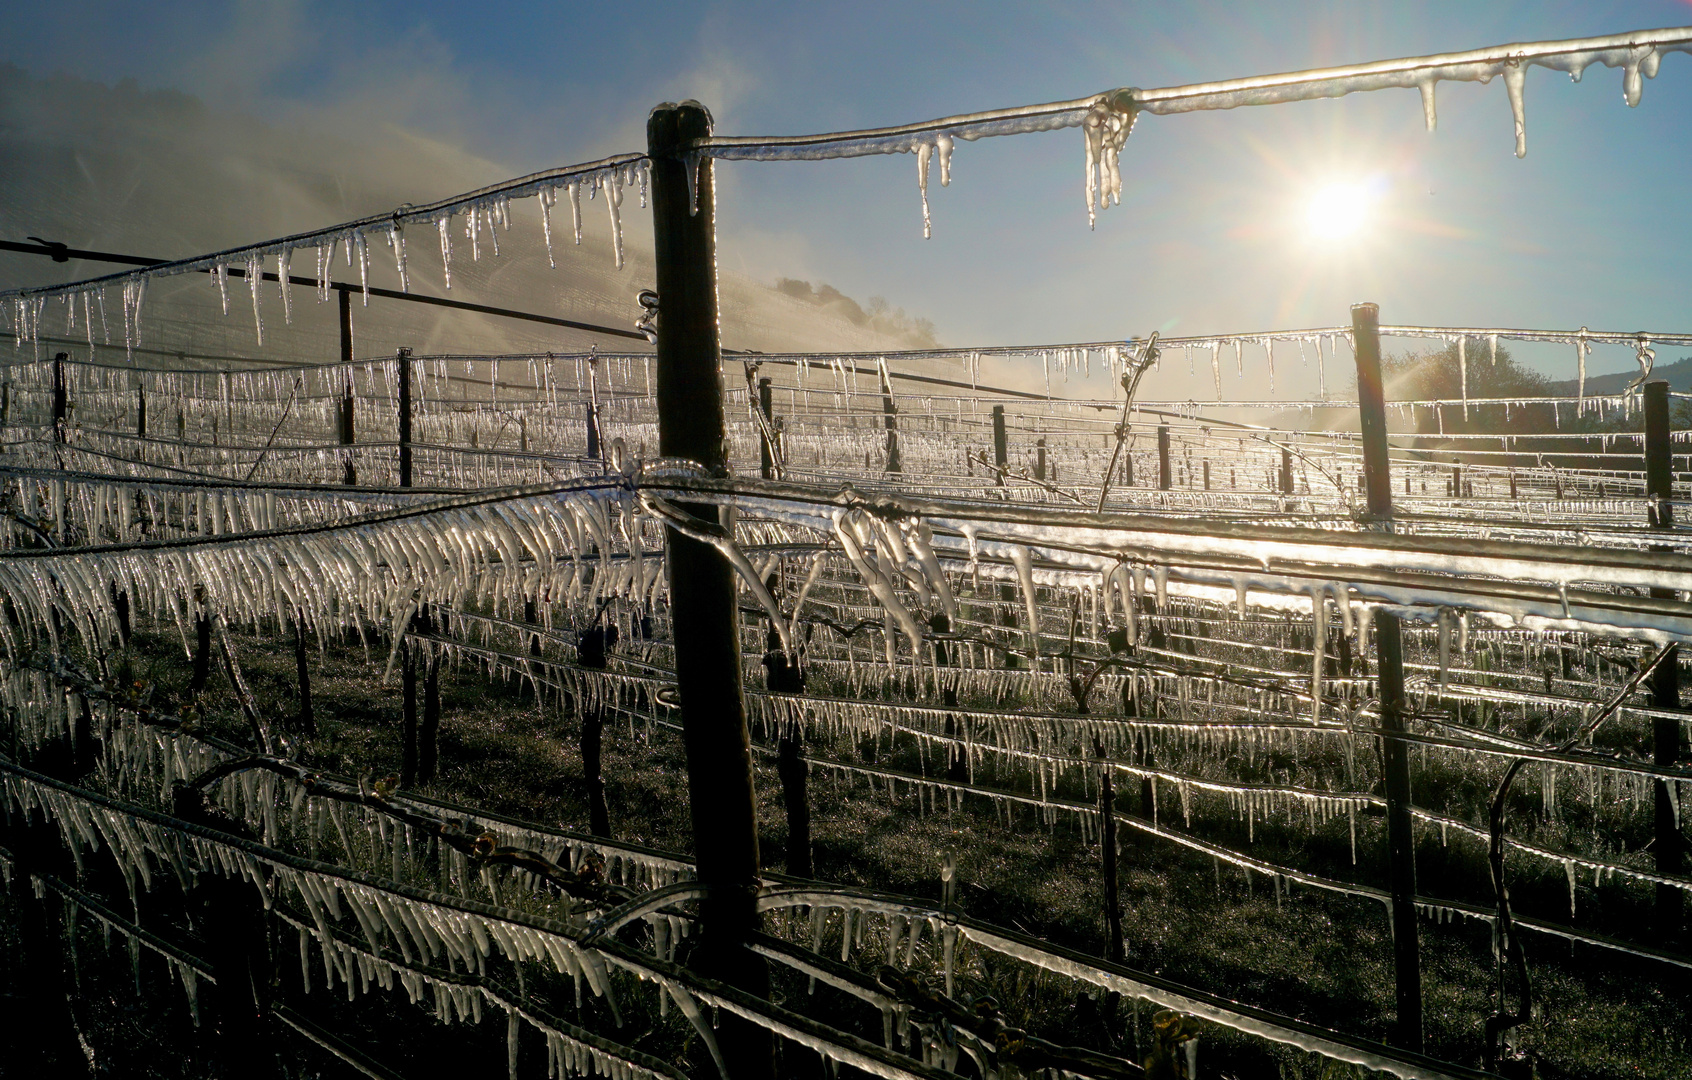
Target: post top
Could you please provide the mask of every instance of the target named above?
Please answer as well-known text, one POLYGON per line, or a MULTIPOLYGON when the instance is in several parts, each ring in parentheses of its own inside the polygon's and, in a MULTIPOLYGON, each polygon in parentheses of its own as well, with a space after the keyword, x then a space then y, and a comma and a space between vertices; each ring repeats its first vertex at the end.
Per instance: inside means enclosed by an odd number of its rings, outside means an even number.
POLYGON ((666 102, 656 105, 650 112, 647 127, 649 154, 671 156, 686 150, 695 140, 707 138, 712 134, 714 122, 709 110, 697 100, 688 99, 678 103, 666 102))
POLYGON ((1373 302, 1362 302, 1352 305, 1350 309, 1354 316, 1361 315, 1378 317, 1379 309, 1379 305, 1373 302))

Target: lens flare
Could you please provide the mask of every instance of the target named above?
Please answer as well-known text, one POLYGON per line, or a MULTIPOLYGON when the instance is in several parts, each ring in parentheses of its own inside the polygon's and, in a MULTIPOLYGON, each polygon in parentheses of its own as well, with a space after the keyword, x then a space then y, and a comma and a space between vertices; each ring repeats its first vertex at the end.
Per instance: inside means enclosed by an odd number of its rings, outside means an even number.
POLYGON ((1310 235, 1317 240, 1328 243, 1336 243, 1352 238, 1362 230, 1370 218, 1374 200, 1373 194, 1364 184, 1352 182, 1336 182, 1324 186, 1310 198, 1305 211, 1305 222, 1310 235))

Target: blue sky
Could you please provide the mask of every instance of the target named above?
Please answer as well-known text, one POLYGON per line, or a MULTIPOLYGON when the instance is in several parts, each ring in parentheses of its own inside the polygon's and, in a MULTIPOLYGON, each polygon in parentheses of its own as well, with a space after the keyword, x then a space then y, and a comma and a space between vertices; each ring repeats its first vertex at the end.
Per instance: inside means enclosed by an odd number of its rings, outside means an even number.
MULTIPOLYGON (((767 282, 786 275, 827 282, 858 298, 877 295, 935 323, 946 344, 1065 341, 1343 323, 1351 301, 1378 300, 1387 322, 1686 330, 1692 157, 1692 56, 1669 56, 1636 110, 1623 105, 1619 71, 1595 69, 1579 84, 1537 68, 1527 80, 1528 157, 1516 160, 1503 85, 1444 84, 1438 133, 1427 135, 1414 91, 1387 91, 1335 101, 1141 120, 1123 156, 1124 200, 1088 231, 1082 193, 1082 138, 1075 130, 960 145, 950 188, 931 190, 934 238, 924 241, 912 156, 840 162, 720 165, 722 263, 767 282), (1368 236, 1340 246, 1311 242, 1304 213, 1312 194, 1334 180, 1365 182, 1379 195, 1368 236)), ((166 3, 13 5, 0 18, 0 59, 37 72, 179 89, 272 123, 349 134, 379 123, 462 148, 510 175, 642 146, 645 112, 659 100, 695 95, 713 108, 721 134, 782 134, 914 121, 964 111, 1074 97, 1121 85, 1152 87, 1497 44, 1692 24, 1688 3, 693 4, 166 3)), ((1573 375, 1573 359, 1534 355, 1554 375, 1573 375)), ((1594 371, 1627 367, 1621 354, 1594 357, 1594 371)), ((416 200, 444 195, 419 176, 416 200)))

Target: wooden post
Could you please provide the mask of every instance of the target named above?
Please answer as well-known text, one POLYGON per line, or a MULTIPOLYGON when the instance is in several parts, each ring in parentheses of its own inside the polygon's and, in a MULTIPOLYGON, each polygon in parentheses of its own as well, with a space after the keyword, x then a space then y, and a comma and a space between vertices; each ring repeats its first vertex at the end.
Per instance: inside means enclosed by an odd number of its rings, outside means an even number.
POLYGON ((1041 438, 1036 441, 1037 453, 1035 472, 1035 478, 1042 481, 1046 479, 1047 470, 1046 451, 1047 446, 1045 438, 1041 438))
POLYGON ((599 420, 596 403, 590 402, 587 406, 585 421, 586 433, 586 457, 590 460, 602 460, 602 453, 599 420))
POLYGON ((209 678, 211 650, 211 617, 202 586, 196 586, 195 591, 196 616, 195 621, 196 644, 190 686, 190 695, 197 695, 204 691, 209 678))
POLYGON ((398 372, 398 427, 399 487, 412 487, 412 412, 411 351, 408 347, 397 350, 396 361, 398 372))
POLYGON ((1117 782, 1107 762, 1098 773, 1098 845, 1105 875, 1105 961, 1122 964, 1122 899, 1117 882, 1117 782))
POLYGON ((147 437, 147 406, 145 388, 137 386, 137 416, 136 435, 139 440, 147 437))
POLYGON ((271 970, 265 911, 249 881, 209 872, 200 874, 189 896, 216 982, 218 1049, 228 1075, 274 1078, 281 1075, 266 1020, 270 1004, 271 970))
POLYGON ((995 461, 998 471, 995 482, 1001 486, 1005 483, 1003 473, 1008 461, 1008 443, 1006 429, 1004 405, 994 405, 992 409, 992 421, 995 461))
POLYGON ((68 354, 60 352, 55 355, 53 362, 53 395, 52 404, 53 440, 55 444, 63 444, 66 440, 66 424, 68 409, 68 392, 66 384, 65 362, 68 354))
MULTIPOLYGON (((808 792, 808 763, 804 757, 803 727, 796 709, 783 713, 779 726, 778 775, 782 783, 784 807, 788 829, 786 849, 787 874, 807 879, 813 876, 812 844, 808 792)), ((783 650, 780 635, 772 623, 766 631, 764 663, 767 689, 777 693, 802 694, 805 688, 805 677, 796 657, 783 650)), ((776 578, 772 573, 765 584, 775 592, 776 578)))
POLYGON ((418 780, 418 676, 416 651, 411 643, 404 639, 411 629, 412 622, 400 627, 401 640, 399 644, 402 666, 402 701, 400 786, 409 790, 418 780))
MULTIPOLYGON (((1416 879, 1408 745, 1392 733, 1403 733, 1405 704, 1400 621, 1396 615, 1377 609, 1375 620, 1381 725, 1383 732, 1383 758, 1388 834, 1388 872, 1395 957, 1397 1016, 1396 1043, 1404 1049, 1422 1051, 1422 1003, 1417 924, 1414 903, 1416 879)), ((1378 305, 1366 302, 1352 307, 1355 352, 1368 510, 1372 528, 1388 532, 1393 527, 1388 438, 1380 362, 1378 305)))
POLYGON ((338 299, 340 342, 340 361, 345 379, 345 388, 340 403, 339 443, 349 449, 343 452, 344 468, 343 483, 347 485, 357 484, 356 468, 350 448, 355 441, 353 377, 350 365, 353 359, 353 332, 351 316, 350 291, 343 289, 337 292, 338 299))
POLYGON ((1208 459, 1204 459, 1202 463, 1203 483, 1203 489, 1207 491, 1211 490, 1211 464, 1208 459))
POLYGON ((1292 455, 1289 448, 1281 447, 1281 461, 1279 479, 1280 492, 1284 495, 1294 495, 1294 483, 1292 463, 1292 455))
MULTIPOLYGON (((700 905, 702 934, 690 961, 697 970, 762 997, 769 994, 766 964, 744 947, 745 936, 762 924, 756 905, 760 864, 750 742, 744 707, 737 589, 732 566, 710 545, 668 527, 666 536, 678 698, 681 704, 698 877, 711 891, 700 905)), ((714 168, 709 156, 688 161, 692 141, 709 136, 713 122, 703 105, 692 101, 656 106, 648 120, 658 311, 656 389, 660 456, 697 460, 712 476, 728 473, 716 275, 714 168)), ((773 1043, 767 1031, 723 1011, 717 1035, 733 1080, 763 1080, 774 1076, 773 1043)), ((709 504, 681 504, 681 509, 716 525, 720 514, 709 504)))
MULTIPOLYGON (((581 723, 579 745, 589 806, 590 833, 597 836, 611 837, 602 766, 604 711, 598 706, 579 708, 581 723)), ((609 649, 615 644, 617 631, 615 627, 602 625, 583 630, 578 637, 577 657, 581 666, 601 670, 607 667, 609 649)))
POLYGON ((1159 425, 1157 429, 1159 464, 1158 485, 1160 490, 1171 490, 1173 478, 1170 453, 1171 439, 1169 425, 1159 425))
POLYGON ((892 389, 887 373, 883 370, 880 374, 882 393, 884 424, 886 435, 886 472, 897 473, 902 471, 896 416, 897 412, 892 389))
POLYGON ((294 631, 294 645, 299 691, 298 731, 305 736, 314 738, 317 734, 307 654, 307 632, 303 611, 296 610, 293 617, 294 631))
MULTIPOLYGON (((772 395, 772 380, 768 377, 763 377, 758 380, 758 405, 769 432, 773 434, 774 422, 772 395)), ((761 478, 768 480, 774 478, 774 449, 771 444, 770 435, 761 433, 760 448, 761 478)))
MULTIPOLYGON (((418 776, 421 781, 435 780, 438 774, 438 747, 441 712, 440 679, 441 656, 438 649, 431 643, 426 647, 422 713, 418 733, 418 776)), ((436 624, 433 607, 426 605, 420 610, 419 626, 422 632, 432 637, 439 635, 443 629, 436 624)))
MULTIPOLYGON (((1653 500, 1649 513, 1652 528, 1673 529, 1673 470, 1667 381, 1657 380, 1644 384, 1645 455, 1646 493, 1653 500)), ((1656 869, 1665 876, 1682 874, 1685 860, 1684 843, 1679 826, 1676 802, 1668 782, 1660 779, 1654 783, 1654 853, 1656 869)), ((1652 674, 1653 707, 1664 710, 1680 710, 1678 647, 1673 645, 1652 674)), ((1680 763, 1683 753, 1680 718, 1671 716, 1653 719, 1653 761, 1658 766, 1673 767, 1680 763)), ((1656 885, 1655 912, 1659 937, 1677 941, 1682 931, 1683 898, 1681 890, 1671 885, 1656 885)), ((1673 590, 1652 590, 1653 597, 1674 598, 1673 590)))

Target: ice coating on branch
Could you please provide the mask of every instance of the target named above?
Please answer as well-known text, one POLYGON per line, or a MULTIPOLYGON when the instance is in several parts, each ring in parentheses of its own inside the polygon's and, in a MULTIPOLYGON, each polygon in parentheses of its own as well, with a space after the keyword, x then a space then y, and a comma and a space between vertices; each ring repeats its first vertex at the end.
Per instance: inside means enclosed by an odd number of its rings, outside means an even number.
POLYGON ((1085 138, 1085 187, 1089 227, 1094 228, 1097 210, 1107 208, 1114 202, 1120 205, 1122 185, 1119 158, 1138 115, 1133 90, 1119 90, 1100 97, 1088 111, 1082 125, 1085 138))

